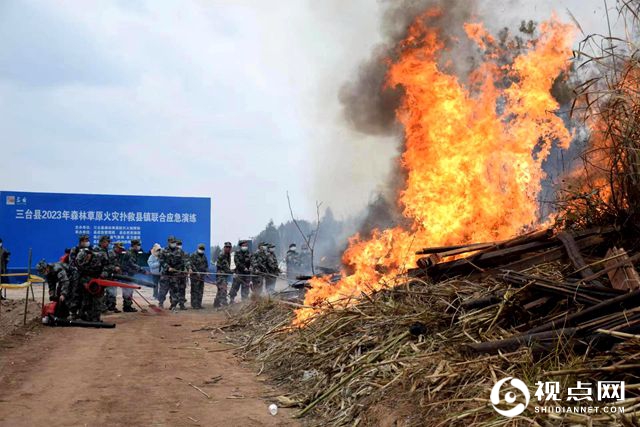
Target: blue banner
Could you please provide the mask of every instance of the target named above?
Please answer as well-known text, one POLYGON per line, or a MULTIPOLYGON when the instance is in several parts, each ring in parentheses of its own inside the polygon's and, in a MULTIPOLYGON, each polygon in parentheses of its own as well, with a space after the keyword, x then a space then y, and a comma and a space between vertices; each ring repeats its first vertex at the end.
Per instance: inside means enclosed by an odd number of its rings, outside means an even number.
POLYGON ((11 252, 9 269, 25 269, 28 264, 28 252, 31 247, 33 251, 33 264, 43 258, 50 262, 57 261, 63 255, 65 249, 77 245, 79 234, 89 234, 92 244, 97 244, 101 235, 110 235, 112 243, 122 241, 128 247, 131 239, 141 239, 143 250, 148 251, 155 242, 165 247, 168 235, 172 235, 183 241, 183 249, 189 253, 195 251, 199 243, 205 244, 208 259, 210 254, 211 198, 71 194, 0 191, 0 234, 5 248, 11 252))

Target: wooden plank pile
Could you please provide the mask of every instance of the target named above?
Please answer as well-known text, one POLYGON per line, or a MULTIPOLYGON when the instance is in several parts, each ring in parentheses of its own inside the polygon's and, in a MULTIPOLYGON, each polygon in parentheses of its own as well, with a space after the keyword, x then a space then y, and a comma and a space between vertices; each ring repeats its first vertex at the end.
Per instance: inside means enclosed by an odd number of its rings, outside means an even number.
POLYGON ((410 276, 430 280, 435 285, 460 276, 471 281, 496 281, 507 285, 482 295, 477 295, 452 304, 453 309, 460 316, 498 306, 503 318, 513 319, 502 338, 465 344, 463 350, 470 354, 495 353, 513 351, 522 346, 529 346, 535 351, 547 352, 558 346, 559 342, 569 342, 577 349, 586 348, 605 350, 611 348, 623 335, 640 333, 640 277, 632 263, 640 261, 640 253, 629 256, 625 250, 611 245, 620 234, 612 227, 573 232, 565 231, 558 233, 546 229, 506 241, 423 249, 416 254, 425 255, 417 261, 418 268, 410 271, 410 276))

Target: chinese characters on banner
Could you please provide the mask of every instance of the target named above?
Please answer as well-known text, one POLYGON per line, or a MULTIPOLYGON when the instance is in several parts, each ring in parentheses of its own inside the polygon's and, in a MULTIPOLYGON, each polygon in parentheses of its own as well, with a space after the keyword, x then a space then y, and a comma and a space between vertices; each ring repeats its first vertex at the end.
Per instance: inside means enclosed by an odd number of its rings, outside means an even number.
MULTIPOLYGON (((95 211, 73 210, 16 209, 15 219, 29 221, 54 220, 66 221, 109 222, 146 223, 190 223, 195 224, 197 220, 197 214, 193 213, 169 212, 136 212, 114 211, 110 212, 97 210, 95 211)), ((120 241, 127 242, 133 239, 142 239, 141 226, 115 225, 109 226, 93 225, 75 225, 74 230, 77 236, 84 234, 89 235, 93 244, 97 244, 100 235, 109 235, 113 241, 120 241)))
POLYGON ((170 234, 182 240, 186 251, 192 251, 201 243, 210 248, 211 224, 211 199, 207 197, 189 197, 48 193, 0 191, 0 235, 12 250, 11 268, 18 270, 27 268, 29 260, 28 254, 32 249, 33 259, 58 260, 65 249, 77 244, 79 235, 87 234, 95 245, 101 235, 110 235, 112 242, 122 242, 126 244, 135 239, 141 240, 143 249, 147 250, 155 243, 163 244, 170 234))
POLYGON ((197 223, 197 214, 193 213, 167 212, 133 212, 115 211, 111 212, 99 211, 56 210, 28 209, 16 209, 15 219, 26 220, 47 220, 80 221, 111 222, 149 222, 153 223, 157 222, 162 223, 197 223))

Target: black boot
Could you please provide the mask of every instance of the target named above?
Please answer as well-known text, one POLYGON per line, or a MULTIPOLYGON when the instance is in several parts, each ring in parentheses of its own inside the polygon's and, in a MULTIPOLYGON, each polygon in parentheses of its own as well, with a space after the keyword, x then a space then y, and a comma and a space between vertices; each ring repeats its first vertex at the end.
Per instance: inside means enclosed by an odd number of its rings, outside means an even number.
POLYGON ((132 306, 124 306, 123 309, 124 312, 137 312, 138 310, 132 306))
POLYGON ((180 310, 188 310, 186 306, 185 307, 184 303, 180 303, 179 306, 180 310))

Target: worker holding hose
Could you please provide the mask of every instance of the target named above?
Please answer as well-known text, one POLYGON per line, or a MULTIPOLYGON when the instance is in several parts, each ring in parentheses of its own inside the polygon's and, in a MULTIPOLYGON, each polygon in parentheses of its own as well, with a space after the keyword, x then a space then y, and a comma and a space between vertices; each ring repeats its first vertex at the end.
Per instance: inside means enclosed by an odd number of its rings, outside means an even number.
MULTIPOLYGON (((120 274, 121 270, 117 260, 118 255, 116 254, 115 250, 109 250, 110 238, 109 236, 103 236, 100 238, 99 245, 93 250, 100 252, 102 258, 105 258, 105 264, 108 268, 105 271, 105 278, 111 278, 115 274, 120 274)), ((114 313, 120 313, 120 311, 117 307, 117 287, 107 287, 105 290, 103 313, 110 311, 114 313)))
MULTIPOLYGON (((186 310, 186 295, 187 279, 188 275, 182 274, 179 279, 178 284, 179 306, 181 310, 186 310)), ((182 240, 178 239, 176 241, 177 245, 177 249, 181 252, 185 265, 185 270, 191 270, 190 263, 190 257, 183 249, 182 240)))
MULTIPOLYGON (((137 264, 136 257, 139 250, 140 241, 135 239, 131 241, 131 251, 125 251, 124 246, 121 242, 117 242, 114 246, 114 251, 116 255, 116 261, 122 272, 126 276, 132 277, 137 274, 148 274, 145 270, 137 264)), ((133 306, 133 289, 125 288, 122 289, 123 303, 123 312, 135 312, 139 311, 133 306)))
POLYGON ((269 274, 268 263, 268 252, 267 254, 268 244, 265 242, 261 242, 258 247, 258 251, 253 254, 251 258, 251 269, 253 286, 252 287, 252 294, 254 298, 262 294, 263 284, 266 275, 269 274))
POLYGON ((77 256, 82 249, 90 247, 90 238, 88 234, 83 234, 79 236, 78 245, 72 248, 69 254, 69 294, 66 300, 66 305, 68 306, 71 313, 71 318, 76 319, 81 306, 82 292, 79 286, 79 270, 76 261, 77 256))
POLYGON ((105 278, 109 278, 117 271, 117 267, 109 253, 108 248, 110 241, 110 237, 105 235, 100 237, 99 245, 91 248, 82 248, 76 258, 76 263, 78 267, 80 276, 79 282, 82 298, 82 302, 80 310, 80 318, 87 321, 100 322, 101 310, 102 312, 104 298, 102 293, 91 293, 87 286, 92 279, 105 278))
POLYGON ((170 307, 173 311, 180 303, 180 309, 186 309, 180 298, 179 291, 180 280, 185 273, 186 265, 182 250, 177 248, 177 242, 175 236, 169 236, 168 241, 168 247, 164 249, 160 252, 160 270, 162 275, 159 284, 158 300, 161 308, 162 308, 168 292, 169 293, 170 303, 170 307))
POLYGON ((277 277, 281 272, 279 266, 278 260, 275 252, 276 246, 272 244, 268 244, 268 250, 266 259, 267 263, 267 275, 265 275, 265 288, 268 295, 271 295, 275 293, 275 290, 277 277))
POLYGON ((213 308, 219 308, 228 305, 227 297, 228 281, 228 277, 233 273, 231 269, 231 254, 232 244, 229 242, 225 242, 224 245, 223 250, 218 257, 216 265, 217 269, 215 270, 220 274, 216 276, 216 280, 217 292, 214 301, 213 308))
POLYGON ((196 251, 190 255, 190 263, 193 270, 196 274, 192 274, 190 278, 191 288, 191 307, 195 309, 202 309, 202 302, 204 290, 204 277, 203 273, 207 273, 209 270, 209 262, 205 253, 205 245, 201 243, 196 251))
POLYGON ((250 272, 251 264, 251 254, 249 250, 249 242, 245 240, 240 242, 240 250, 234 253, 235 273, 231 289, 229 295, 229 303, 233 304, 239 290, 240 290, 242 301, 249 299, 250 294, 251 270, 250 272))

